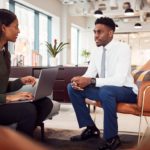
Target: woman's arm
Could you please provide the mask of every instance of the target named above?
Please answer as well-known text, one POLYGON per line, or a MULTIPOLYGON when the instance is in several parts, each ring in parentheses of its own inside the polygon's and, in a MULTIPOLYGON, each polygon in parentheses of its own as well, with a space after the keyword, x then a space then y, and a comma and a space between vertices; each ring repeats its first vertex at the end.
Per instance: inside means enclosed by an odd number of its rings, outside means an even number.
POLYGON ((13 81, 9 81, 8 84, 7 88, 7 92, 12 92, 18 90, 24 85, 30 85, 34 86, 36 82, 36 78, 31 76, 26 76, 24 77, 23 77, 19 79, 17 79, 13 81))
POLYGON ((4 94, 0 94, 0 104, 2 104, 6 103, 6 95, 4 94))
POLYGON ((22 83, 21 79, 17 79, 13 81, 9 81, 8 84, 7 88, 7 92, 11 92, 19 90, 24 84, 22 83))

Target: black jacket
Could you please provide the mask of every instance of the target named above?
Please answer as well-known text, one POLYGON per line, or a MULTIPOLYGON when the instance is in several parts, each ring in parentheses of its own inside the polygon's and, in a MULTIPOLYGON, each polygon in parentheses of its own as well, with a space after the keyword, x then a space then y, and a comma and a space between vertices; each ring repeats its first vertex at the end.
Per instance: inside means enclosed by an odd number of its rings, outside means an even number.
POLYGON ((2 104, 6 103, 6 94, 9 92, 15 91, 21 88, 23 85, 20 79, 18 79, 14 81, 8 81, 9 79, 9 71, 7 66, 6 63, 5 58, 6 60, 4 53, 4 51, 0 51, 0 104, 2 104))

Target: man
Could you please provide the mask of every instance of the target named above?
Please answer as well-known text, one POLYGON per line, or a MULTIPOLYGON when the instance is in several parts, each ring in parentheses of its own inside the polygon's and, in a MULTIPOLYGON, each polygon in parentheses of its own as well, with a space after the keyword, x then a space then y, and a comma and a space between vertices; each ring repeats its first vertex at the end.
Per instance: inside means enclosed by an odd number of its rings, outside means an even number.
POLYGON ((70 84, 68 86, 68 92, 75 111, 80 128, 85 127, 87 128, 79 135, 71 137, 71 141, 80 141, 95 137, 99 137, 100 133, 90 116, 89 111, 85 103, 85 98, 88 98, 92 100, 96 100, 101 102, 104 112, 104 134, 103 136, 106 141, 105 144, 98 148, 98 150, 113 150, 117 148, 121 143, 118 134, 118 127, 116 110, 116 106, 117 102, 122 102, 135 103, 137 96, 137 88, 133 80, 131 73, 130 55, 131 53, 128 45, 124 43, 117 41, 113 41, 113 35, 115 31, 115 25, 114 21, 110 18, 106 17, 96 19, 95 24, 94 35, 97 49, 93 51, 91 56, 90 63, 86 72, 83 76, 73 77, 70 84))

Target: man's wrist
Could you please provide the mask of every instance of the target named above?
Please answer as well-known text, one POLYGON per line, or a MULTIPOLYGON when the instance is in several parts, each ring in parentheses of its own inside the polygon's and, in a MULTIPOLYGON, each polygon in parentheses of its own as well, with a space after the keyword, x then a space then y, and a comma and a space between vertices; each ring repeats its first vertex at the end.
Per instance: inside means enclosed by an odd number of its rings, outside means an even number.
POLYGON ((96 78, 91 78, 91 84, 92 86, 96 86, 96 78))

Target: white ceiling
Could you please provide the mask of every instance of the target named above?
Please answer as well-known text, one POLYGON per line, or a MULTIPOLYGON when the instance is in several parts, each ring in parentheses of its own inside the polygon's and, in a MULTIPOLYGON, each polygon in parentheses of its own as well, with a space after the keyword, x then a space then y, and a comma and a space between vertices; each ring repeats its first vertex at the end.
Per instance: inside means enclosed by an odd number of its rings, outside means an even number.
POLYGON ((69 15, 74 16, 82 16, 93 17, 94 11, 98 9, 99 8, 103 11, 103 15, 106 16, 113 18, 116 21, 132 22, 138 22, 136 21, 143 22, 150 22, 150 0, 59 0, 63 3, 62 4, 67 6, 69 10, 69 15), (130 2, 131 6, 135 13, 134 16, 125 16, 124 14, 123 3, 125 2, 130 2))

